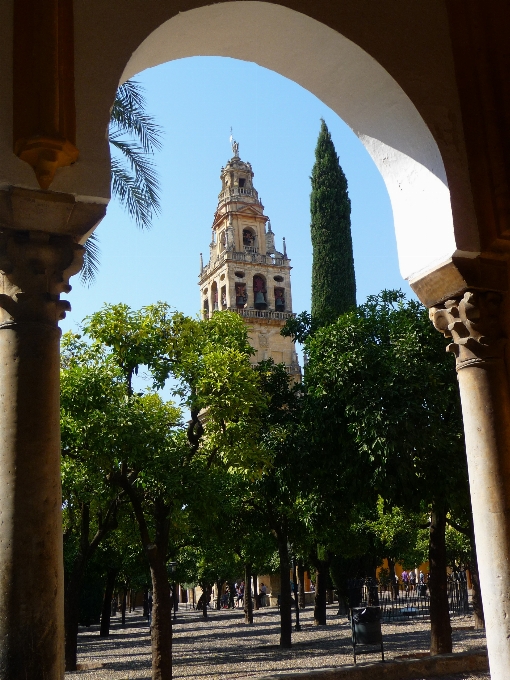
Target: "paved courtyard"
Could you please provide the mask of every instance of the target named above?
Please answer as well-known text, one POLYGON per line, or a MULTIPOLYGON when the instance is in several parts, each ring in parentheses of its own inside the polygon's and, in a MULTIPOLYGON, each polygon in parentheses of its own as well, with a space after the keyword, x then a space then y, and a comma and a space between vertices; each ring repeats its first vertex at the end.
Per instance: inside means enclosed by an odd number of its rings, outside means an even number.
MULTIPOLYGON (((345 617, 337 617, 335 605, 328 608, 328 626, 316 628, 313 624, 313 608, 309 607, 301 613, 302 631, 293 635, 293 647, 289 650, 281 650, 278 645, 279 635, 279 619, 277 609, 267 608, 254 613, 255 621, 252 627, 245 625, 242 610, 210 611, 210 620, 204 621, 199 612, 180 609, 174 631, 174 678, 199 678, 217 680, 232 680, 273 673, 325 668, 352 663, 350 625, 345 617)), ((125 629, 121 627, 118 616, 113 622, 110 638, 99 638, 97 626, 80 629, 78 662, 83 665, 83 670, 65 675, 70 680, 141 680, 150 677, 151 655, 148 627, 139 610, 128 615, 125 629)), ((427 620, 382 625, 386 658, 390 660, 400 656, 428 651, 429 637, 427 620)), ((454 652, 458 652, 476 648, 485 648, 485 637, 483 631, 474 631, 472 618, 453 619, 454 652)), ((456 680, 489 680, 488 674, 448 676, 456 680)), ((380 654, 371 653, 360 656, 359 662, 380 661, 380 654)))

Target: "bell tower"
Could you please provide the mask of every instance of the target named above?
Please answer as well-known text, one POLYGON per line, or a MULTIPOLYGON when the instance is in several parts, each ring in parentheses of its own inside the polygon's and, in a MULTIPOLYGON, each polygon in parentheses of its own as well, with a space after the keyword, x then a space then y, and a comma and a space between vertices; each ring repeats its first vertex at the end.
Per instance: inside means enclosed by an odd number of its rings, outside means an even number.
POLYGON ((222 183, 212 227, 209 262, 205 266, 201 260, 201 269, 199 277, 202 314, 206 317, 219 310, 228 310, 238 313, 249 327, 250 342, 256 351, 255 362, 271 358, 277 363, 284 363, 295 380, 300 380, 301 372, 294 344, 291 339, 279 334, 287 319, 293 317, 290 274, 291 267, 283 238, 283 252, 278 252, 275 247, 275 237, 268 217, 264 215, 264 207, 253 184, 254 174, 250 163, 240 160, 238 142, 232 141, 233 156, 221 170, 220 177, 222 183))

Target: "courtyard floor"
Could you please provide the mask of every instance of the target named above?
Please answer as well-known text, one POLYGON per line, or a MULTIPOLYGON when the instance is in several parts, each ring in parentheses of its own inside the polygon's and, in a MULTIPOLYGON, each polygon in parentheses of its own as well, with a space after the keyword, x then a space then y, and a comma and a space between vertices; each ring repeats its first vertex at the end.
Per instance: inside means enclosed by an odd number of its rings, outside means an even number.
MULTIPOLYGON (((289 650, 279 649, 279 615, 275 608, 266 608, 254 613, 254 626, 245 625, 242 610, 211 611, 209 621, 204 621, 200 612, 181 608, 174 629, 174 678, 196 678, 220 680, 254 677, 267 674, 326 668, 352 663, 352 651, 350 625, 346 618, 336 616, 337 606, 328 606, 328 626, 316 628, 313 624, 313 608, 309 607, 300 613, 302 629, 299 633, 293 632, 293 647, 289 650)), ((124 629, 120 624, 119 616, 113 618, 110 638, 99 638, 98 626, 80 629, 78 662, 83 669, 66 675, 67 680, 140 680, 150 677, 151 660, 150 637, 147 623, 138 610, 128 615, 124 629)), ((392 660, 400 656, 427 652, 429 644, 429 621, 405 621, 391 624, 383 623, 383 636, 386 660, 392 660)), ((485 648, 484 632, 473 629, 472 618, 465 618, 452 620, 454 652, 485 648)), ((442 680, 489 680, 489 674, 443 676, 442 680)), ((359 663, 380 661, 380 653, 363 653, 358 659, 359 663)))

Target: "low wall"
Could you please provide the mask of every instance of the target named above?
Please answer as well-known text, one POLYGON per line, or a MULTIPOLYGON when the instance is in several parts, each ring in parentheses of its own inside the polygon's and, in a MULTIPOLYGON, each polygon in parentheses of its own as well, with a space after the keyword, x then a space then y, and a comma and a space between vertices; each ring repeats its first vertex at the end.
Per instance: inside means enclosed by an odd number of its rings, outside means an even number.
POLYGON ((414 680, 434 676, 439 676, 465 672, 479 672, 488 671, 488 659, 485 651, 476 650, 467 652, 434 656, 417 659, 372 663, 361 663, 357 665, 346 665, 335 668, 312 671, 307 671, 258 676, 253 680, 414 680))

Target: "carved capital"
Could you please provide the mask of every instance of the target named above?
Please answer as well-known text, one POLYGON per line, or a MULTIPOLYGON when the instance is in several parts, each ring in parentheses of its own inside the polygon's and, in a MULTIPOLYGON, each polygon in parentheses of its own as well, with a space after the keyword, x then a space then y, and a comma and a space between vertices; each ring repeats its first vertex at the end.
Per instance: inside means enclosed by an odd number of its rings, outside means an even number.
POLYGON ((475 364, 484 364, 491 363, 502 358, 505 342, 500 322, 500 306, 502 298, 501 294, 494 292, 466 291, 463 296, 445 301, 442 305, 430 308, 429 314, 435 328, 453 341, 446 349, 456 355, 457 370, 475 364))
POLYGON ((84 248, 75 242, 73 237, 42 232, 23 232, 11 230, 0 230, 0 326, 22 322, 50 324, 56 326, 70 308, 69 301, 60 300, 60 294, 70 292, 69 278, 80 270, 82 265, 84 248))

